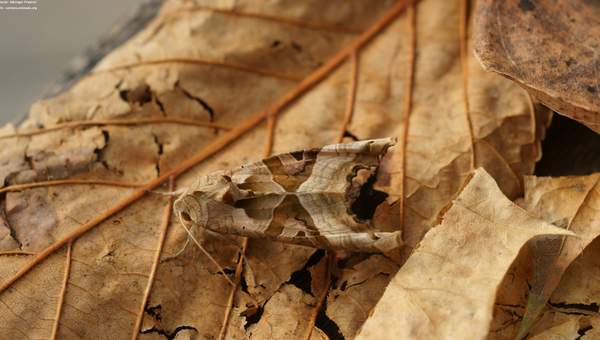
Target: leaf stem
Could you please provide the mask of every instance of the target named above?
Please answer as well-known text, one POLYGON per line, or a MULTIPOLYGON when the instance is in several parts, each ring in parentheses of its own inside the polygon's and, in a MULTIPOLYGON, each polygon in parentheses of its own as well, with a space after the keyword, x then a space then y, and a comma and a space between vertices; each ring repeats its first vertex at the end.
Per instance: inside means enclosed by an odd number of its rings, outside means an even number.
MULTIPOLYGON (((137 339, 141 326, 148 301, 156 275, 158 266, 166 238, 171 216, 172 209, 173 205, 174 197, 170 195, 164 210, 160 226, 160 231, 159 238, 147 284, 137 316, 134 326, 131 338, 133 340, 137 339)), ((174 191, 174 181, 173 177, 169 177, 169 190, 170 192, 174 191)))
POLYGON ((34 136, 64 129, 91 126, 127 126, 153 124, 173 124, 186 125, 225 130, 229 130, 232 128, 225 125, 191 119, 171 117, 163 117, 159 118, 147 118, 125 119, 102 120, 86 121, 75 121, 58 124, 54 126, 32 130, 3 135, 0 135, 0 140, 5 139, 34 136))

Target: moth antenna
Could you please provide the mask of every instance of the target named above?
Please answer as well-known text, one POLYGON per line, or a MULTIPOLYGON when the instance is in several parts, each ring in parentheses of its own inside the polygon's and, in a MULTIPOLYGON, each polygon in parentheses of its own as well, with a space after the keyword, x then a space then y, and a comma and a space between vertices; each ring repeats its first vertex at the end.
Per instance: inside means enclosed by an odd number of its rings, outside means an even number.
MULTIPOLYGON (((225 237, 224 235, 217 232, 213 231, 209 229, 204 229, 204 231, 221 240, 228 243, 233 245, 237 247, 241 252, 241 246, 237 243, 229 238, 225 237)), ((245 256, 244 255, 244 260, 246 260, 245 256)))
POLYGON ((189 234, 188 236, 185 243, 181 249, 173 255, 171 256, 174 257, 178 257, 186 249, 190 239, 189 234))
POLYGON ((209 259, 219 270, 219 271, 225 278, 228 282, 230 284, 234 287, 236 287, 236 285, 231 281, 221 265, 220 265, 200 243, 194 236, 193 234, 187 227, 183 222, 181 215, 179 215, 179 217, 180 223, 189 236, 188 240, 191 239, 197 246, 209 259))

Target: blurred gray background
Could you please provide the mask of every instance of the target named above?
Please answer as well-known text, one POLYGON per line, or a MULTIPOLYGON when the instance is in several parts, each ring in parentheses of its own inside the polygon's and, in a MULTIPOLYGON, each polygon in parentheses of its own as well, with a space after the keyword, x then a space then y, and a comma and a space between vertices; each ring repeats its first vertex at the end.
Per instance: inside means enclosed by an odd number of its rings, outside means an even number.
POLYGON ((115 22, 133 13, 144 0, 38 0, 38 11, 20 10, 0 10, 0 125, 20 118, 28 111, 31 104, 43 94, 54 82, 58 80, 74 58, 90 46, 94 45, 100 37, 109 32, 115 22))

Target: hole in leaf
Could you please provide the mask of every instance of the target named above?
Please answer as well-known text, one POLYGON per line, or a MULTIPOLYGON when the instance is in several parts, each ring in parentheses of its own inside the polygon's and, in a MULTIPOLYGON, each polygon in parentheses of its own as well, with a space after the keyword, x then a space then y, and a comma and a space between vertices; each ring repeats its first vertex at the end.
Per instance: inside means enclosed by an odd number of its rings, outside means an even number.
POLYGON ((303 151, 295 151, 290 153, 291 156, 298 161, 301 161, 303 158, 303 151))
POLYGON ((579 336, 576 338, 575 339, 575 340, 579 340, 580 339, 589 331, 594 328, 590 325, 586 325, 588 326, 584 326, 579 329, 578 330, 577 332, 579 336))
POLYGON ((128 96, 130 91, 128 90, 121 90, 120 89, 119 94, 120 97, 123 101, 128 102, 128 96))
POLYGON ((246 329, 246 330, 252 325, 257 323, 261 318, 264 312, 264 308, 261 306, 259 306, 254 314, 250 315, 246 317, 246 324, 244 325, 244 329, 246 329))
POLYGON ((588 312, 598 313, 600 309, 600 306, 596 303, 585 304, 579 303, 568 303, 564 302, 554 303, 549 301, 548 303, 552 306, 556 308, 570 309, 574 309, 583 311, 588 312))
POLYGON ((373 186, 376 180, 376 172, 370 176, 365 184, 360 188, 360 192, 358 196, 351 206, 351 212, 361 220, 368 220, 372 218, 378 205, 379 205, 386 199, 388 195, 381 191, 375 190, 373 186))
POLYGON ((160 304, 152 307, 146 307, 145 312, 152 317, 157 321, 161 321, 162 317, 161 315, 162 307, 160 304))
POLYGON ((345 340, 345 337, 342 335, 338 325, 332 320, 328 317, 326 313, 327 305, 327 300, 325 300, 320 310, 316 320, 315 325, 317 327, 325 333, 330 340, 345 340))
POLYGON ((359 139, 358 137, 349 131, 347 130, 345 130, 343 136, 344 137, 348 137, 355 141, 358 141, 359 139))
POLYGON ((190 326, 179 326, 176 328, 171 332, 169 332, 165 330, 154 327, 151 328, 140 332, 140 334, 147 334, 156 333, 160 335, 169 340, 172 340, 176 338, 178 333, 181 331, 186 330, 192 330, 196 332, 197 332, 197 328, 190 326))
POLYGON ((325 250, 319 249, 313 253, 306 263, 303 268, 293 273, 292 274, 289 281, 286 283, 292 284, 306 293, 312 295, 311 283, 312 279, 312 275, 308 269, 313 266, 317 264, 325 255, 325 250))

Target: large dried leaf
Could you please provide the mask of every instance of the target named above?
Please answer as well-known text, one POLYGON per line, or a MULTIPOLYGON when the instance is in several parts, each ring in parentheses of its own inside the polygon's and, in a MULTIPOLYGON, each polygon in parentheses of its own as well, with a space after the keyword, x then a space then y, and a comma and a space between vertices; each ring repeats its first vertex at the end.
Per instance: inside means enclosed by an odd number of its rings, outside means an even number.
POLYGON ((600 40, 600 7, 596 1, 555 0, 551 1, 519 0, 481 0, 476 13, 476 35, 475 50, 484 67, 504 75, 520 83, 542 102, 556 111, 581 122, 600 134, 600 87, 598 70, 600 59, 597 50, 600 40))
POLYGON ((6 185, 48 178, 90 179, 150 184, 138 190, 100 185, 62 185, 7 193, 3 198, 4 215, 0 227, 4 252, 0 257, 0 277, 4 284, 0 303, 1 337, 48 337, 56 324, 59 338, 122 338, 138 333, 135 320, 143 316, 140 338, 160 338, 160 334, 220 338, 226 330, 226 338, 248 338, 265 332, 276 321, 279 335, 323 336, 316 329, 335 323, 344 337, 353 338, 384 290, 390 278, 457 193, 475 167, 484 166, 507 195, 514 198, 521 193, 521 175, 532 173, 549 112, 535 109, 526 92, 506 79, 483 71, 476 60, 466 53, 469 42, 465 34, 461 50, 461 25, 466 24, 458 2, 423 0, 416 7, 416 25, 412 25, 404 3, 357 1, 299 2, 290 6, 286 1, 241 1, 237 4, 166 0, 161 13, 148 27, 109 55, 92 72, 63 94, 34 104, 25 128, 75 121, 177 117, 232 127, 230 131, 186 125, 149 124, 133 126, 78 127, 14 139, 0 139, 0 173, 6 185), (147 192, 176 175, 176 188, 187 187, 201 175, 264 158, 263 146, 269 139, 269 124, 259 124, 270 114, 277 117, 273 150, 277 153, 331 144, 343 134, 361 139, 393 136, 408 140, 391 151, 378 185, 392 194, 389 201, 379 206, 374 216, 382 224, 402 231, 408 247, 399 254, 370 257, 351 255, 339 262, 339 277, 331 291, 313 287, 330 287, 329 275, 316 275, 314 249, 249 239, 244 257, 239 256, 238 238, 201 233, 196 236, 227 272, 240 272, 240 283, 232 296, 229 283, 208 258, 191 245, 176 257, 188 235, 175 223, 165 224, 168 197, 147 192), (404 116, 408 73, 415 70, 409 121, 404 116), (416 59, 412 66, 410 36, 416 29, 416 59), (344 134, 345 111, 355 113, 344 134), (354 106, 348 107, 348 94, 355 92, 354 106), (404 157, 406 166, 397 168, 396 157, 404 157), (169 226, 164 247, 160 236, 169 226), (70 251, 62 249, 76 236, 70 251), (403 222, 397 216, 403 201, 403 222))
POLYGON ((498 297, 496 312, 492 334, 499 338, 511 337, 523 338, 546 307, 549 299, 563 277, 567 280, 574 280, 566 277, 565 271, 590 243, 600 235, 600 174, 580 177, 525 177, 525 196, 521 204, 527 211, 540 218, 555 225, 572 231, 579 236, 575 238, 565 238, 561 237, 532 242, 528 250, 529 257, 522 257, 524 261, 515 264, 503 284, 503 290, 498 297))
POLYGON ((488 332, 497 289, 504 275, 524 244, 531 238, 547 234, 564 235, 568 232, 532 216, 504 197, 493 179, 484 170, 478 170, 444 216, 442 223, 426 234, 420 245, 392 280, 370 318, 365 323, 357 339, 377 339, 384 338, 407 339, 459 339, 468 334, 470 339, 484 339, 488 332))

